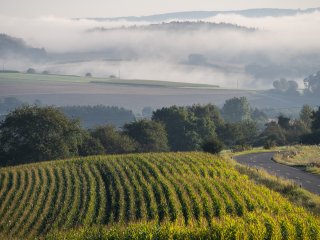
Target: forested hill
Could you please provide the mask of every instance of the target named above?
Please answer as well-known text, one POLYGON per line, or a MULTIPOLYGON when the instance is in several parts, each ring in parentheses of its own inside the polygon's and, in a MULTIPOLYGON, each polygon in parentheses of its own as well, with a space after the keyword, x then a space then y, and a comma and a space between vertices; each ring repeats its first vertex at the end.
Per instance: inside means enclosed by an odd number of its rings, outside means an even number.
POLYGON ((194 22, 190 21, 185 21, 181 22, 177 21, 173 21, 168 23, 152 24, 144 26, 136 26, 116 28, 109 29, 105 28, 96 28, 89 30, 92 31, 100 31, 123 30, 137 30, 160 31, 182 31, 189 32, 203 30, 209 31, 220 30, 224 30, 241 31, 252 32, 256 30, 252 28, 248 28, 232 24, 224 23, 213 23, 201 21, 194 22))
POLYGON ((292 16, 297 14, 310 13, 315 12, 320 10, 320 8, 311 8, 303 10, 299 9, 281 9, 264 8, 260 9, 250 9, 234 11, 198 11, 180 12, 160 14, 155 15, 143 16, 137 16, 139 17, 134 16, 111 18, 88 18, 90 19, 100 21, 120 20, 133 21, 141 21, 158 22, 176 19, 183 20, 200 20, 216 16, 220 14, 235 14, 247 17, 273 17, 292 16))
POLYGON ((81 125, 86 128, 92 128, 101 125, 110 124, 116 127, 122 127, 126 123, 131 122, 135 120, 135 116, 132 111, 122 108, 111 106, 95 105, 97 106, 70 106, 60 107, 59 109, 70 118, 80 119, 81 125))
POLYGON ((0 57, 3 58, 22 57, 31 59, 36 60, 45 59, 47 55, 46 50, 43 48, 34 48, 29 46, 25 43, 23 39, 17 38, 4 34, 0 34, 0 57))

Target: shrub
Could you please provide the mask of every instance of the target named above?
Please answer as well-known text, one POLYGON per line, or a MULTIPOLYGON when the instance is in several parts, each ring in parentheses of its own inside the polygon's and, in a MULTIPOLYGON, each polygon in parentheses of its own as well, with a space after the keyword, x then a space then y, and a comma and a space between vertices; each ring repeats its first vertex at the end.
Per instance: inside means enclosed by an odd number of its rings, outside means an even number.
POLYGON ((205 141, 202 145, 202 147, 203 151, 215 154, 217 154, 221 152, 223 148, 223 145, 220 140, 215 137, 213 137, 205 141))

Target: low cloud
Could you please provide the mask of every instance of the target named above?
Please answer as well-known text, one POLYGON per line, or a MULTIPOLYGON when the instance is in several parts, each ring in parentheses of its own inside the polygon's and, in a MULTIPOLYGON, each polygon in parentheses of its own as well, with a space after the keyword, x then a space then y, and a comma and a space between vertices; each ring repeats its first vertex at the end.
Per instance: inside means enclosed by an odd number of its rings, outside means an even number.
POLYGON ((149 22, 132 22, 121 20, 115 21, 77 20, 58 18, 52 16, 34 19, 24 19, 0 17, 0 26, 1 32, 17 37, 23 38, 28 44, 34 47, 44 47, 51 54, 92 52, 101 54, 95 54, 81 63, 48 63, 44 65, 38 64, 37 67, 63 73, 80 74, 89 71, 99 76, 115 75, 120 68, 123 77, 132 78, 211 83, 223 86, 235 86, 238 80, 241 87, 260 88, 270 87, 275 79, 282 77, 298 80, 302 84, 301 79, 306 75, 320 68, 320 12, 300 14, 294 16, 276 17, 249 18, 233 14, 223 14, 203 20, 212 23, 229 23, 250 28, 255 28, 255 31, 249 31, 232 29, 218 30, 200 29, 196 31, 174 31, 152 30, 145 28, 129 28, 135 26, 148 26, 149 22), (205 58, 208 64, 202 66, 192 65, 188 63, 189 54, 200 54, 205 58), (126 59, 120 62, 104 61, 104 59, 118 58, 126 59), (96 28, 110 29, 105 31, 89 31, 96 28), (99 56, 96 60, 93 56, 99 56))

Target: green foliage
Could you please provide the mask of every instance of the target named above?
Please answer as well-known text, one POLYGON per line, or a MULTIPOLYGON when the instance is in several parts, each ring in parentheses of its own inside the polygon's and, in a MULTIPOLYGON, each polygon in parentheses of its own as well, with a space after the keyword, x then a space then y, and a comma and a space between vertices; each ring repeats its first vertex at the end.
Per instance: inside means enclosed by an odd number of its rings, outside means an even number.
POLYGON ((300 139, 303 144, 307 144, 311 145, 320 144, 320 130, 316 130, 318 131, 314 131, 311 133, 302 135, 300 138, 300 139))
POLYGON ((106 126, 100 126, 92 130, 91 131, 91 136, 100 142, 104 148, 106 153, 114 154, 119 153, 128 153, 135 152, 137 148, 137 143, 132 139, 128 136, 123 133, 116 130, 114 126, 108 125, 104 125, 106 126))
POLYGON ((274 123, 273 121, 267 124, 266 123, 266 127, 264 131, 260 134, 258 139, 256 143, 257 145, 261 145, 266 147, 267 149, 272 147, 276 145, 279 146, 285 145, 286 143, 286 138, 284 130, 275 122, 274 123))
POLYGON ((256 123, 257 127, 259 130, 263 130, 265 125, 268 121, 268 117, 265 113, 265 112, 260 110, 256 108, 255 109, 251 111, 251 116, 252 120, 256 123))
POLYGON ((225 120, 232 123, 238 122, 246 120, 251 120, 250 108, 249 103, 246 97, 239 97, 241 98, 234 97, 234 98, 226 100, 226 101, 222 109, 222 114, 225 120))
POLYGON ((223 144, 216 138, 212 138, 207 140, 202 144, 202 147, 203 151, 215 154, 217 154, 221 152, 223 148, 223 144))
POLYGON ((300 115, 300 121, 305 125, 307 129, 310 129, 312 124, 312 119, 313 109, 308 105, 304 105, 301 110, 300 115))
POLYGON ((290 118, 286 117, 282 115, 281 114, 278 118, 278 124, 281 128, 285 130, 289 130, 290 128, 290 118))
POLYGON ((313 111, 311 117, 312 122, 311 123, 311 128, 312 132, 311 133, 307 133, 301 134, 301 138, 300 139, 303 144, 312 144, 310 145, 316 144, 320 144, 320 106, 317 111, 313 111))
POLYGON ((83 139, 82 143, 79 147, 79 154, 80 156, 84 156, 97 155, 105 153, 105 149, 102 145, 98 139, 94 138, 89 134, 86 132, 84 132, 83 135, 83 139))
POLYGON ((150 120, 141 120, 124 125, 124 133, 133 139, 138 143, 138 152, 164 152, 169 150, 168 143, 167 134, 164 126, 162 123, 150 120))
POLYGON ((7 115, 0 127, 0 153, 2 157, 2 165, 6 164, 11 165, 15 164, 33 162, 70 157, 78 154, 78 145, 80 145, 82 140, 82 131, 77 121, 71 121, 57 109, 50 107, 25 106, 15 110, 7 115))
POLYGON ((198 105, 194 105, 190 107, 180 107, 174 106, 167 108, 163 108, 154 112, 152 118, 153 120, 161 122, 164 124, 167 132, 169 145, 172 151, 180 151, 201 150, 201 144, 204 140, 208 138, 216 135, 215 131, 217 127, 223 126, 223 121, 220 115, 218 108, 213 105, 209 104, 204 106, 198 105))
POLYGON ((312 117, 312 127, 311 127, 313 131, 317 131, 320 130, 320 106, 317 111, 313 111, 312 115, 311 119, 312 117))
POLYGON ((233 148, 236 146, 249 146, 253 144, 255 138, 257 137, 258 133, 257 126, 255 122, 247 120, 248 121, 244 121, 236 123, 227 123, 217 130, 219 138, 222 140, 225 145, 231 148, 233 148))
POLYGON ((188 137, 188 133, 191 130, 188 111, 182 107, 173 106, 169 108, 163 108, 154 112, 151 120, 162 122, 165 126, 167 132, 169 145, 172 151, 186 150, 189 150, 195 147, 192 143, 188 137))

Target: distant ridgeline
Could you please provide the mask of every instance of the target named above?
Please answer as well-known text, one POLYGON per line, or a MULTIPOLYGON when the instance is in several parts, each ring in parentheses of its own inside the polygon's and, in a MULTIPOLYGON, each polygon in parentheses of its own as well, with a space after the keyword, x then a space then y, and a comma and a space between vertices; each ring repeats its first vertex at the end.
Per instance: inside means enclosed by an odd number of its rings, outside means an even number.
POLYGON ((137 30, 160 31, 184 31, 188 32, 193 31, 199 31, 206 30, 204 31, 225 30, 231 30, 240 31, 253 32, 256 30, 253 28, 249 28, 232 24, 226 23, 213 23, 202 21, 193 22, 191 21, 187 21, 181 22, 177 21, 173 21, 168 23, 152 24, 145 26, 136 26, 116 28, 102 28, 104 27, 90 29, 89 31, 102 31, 125 30, 137 30))
POLYGON ((100 125, 110 124, 116 127, 121 127, 126 123, 131 122, 135 120, 135 116, 132 111, 123 108, 106 106, 100 105, 94 106, 72 106, 60 107, 59 109, 70 118, 76 118, 80 119, 82 126, 86 128, 91 128, 100 125))
MULTIPOLYGON (((99 125, 103 125, 108 124, 113 125, 118 128, 123 126, 126 123, 134 121, 135 117, 134 113, 130 110, 113 106, 95 105, 97 106, 71 106, 59 107, 59 111, 60 110, 70 118, 74 118, 80 120, 82 126, 86 128, 91 128, 99 125)), ((0 121, 4 119, 7 114, 17 108, 29 103, 20 101, 20 100, 14 97, 7 97, 3 99, 0 98, 0 121)), ((33 104, 41 106, 43 104, 37 99, 33 104)))
MULTIPOLYGON (((180 12, 168 13, 153 15, 137 17, 133 16, 126 17, 108 18, 87 18, 89 19, 103 22, 104 21, 115 21, 120 20, 131 21, 138 22, 136 21, 157 22, 166 21, 174 19, 185 20, 202 20, 222 14, 235 14, 246 17, 274 17, 293 16, 299 14, 308 13, 312 13, 320 10, 320 8, 311 8, 303 10, 301 9, 288 9, 266 8, 259 9, 251 9, 231 11, 198 11, 180 12)), ((75 20, 80 20, 79 18, 75 20)))
POLYGON ((2 58, 23 57, 28 58, 34 60, 38 60, 45 59, 47 56, 46 50, 43 48, 33 48, 29 46, 21 39, 9 36, 10 35, 2 34, 0 32, 0 57, 2 58))

